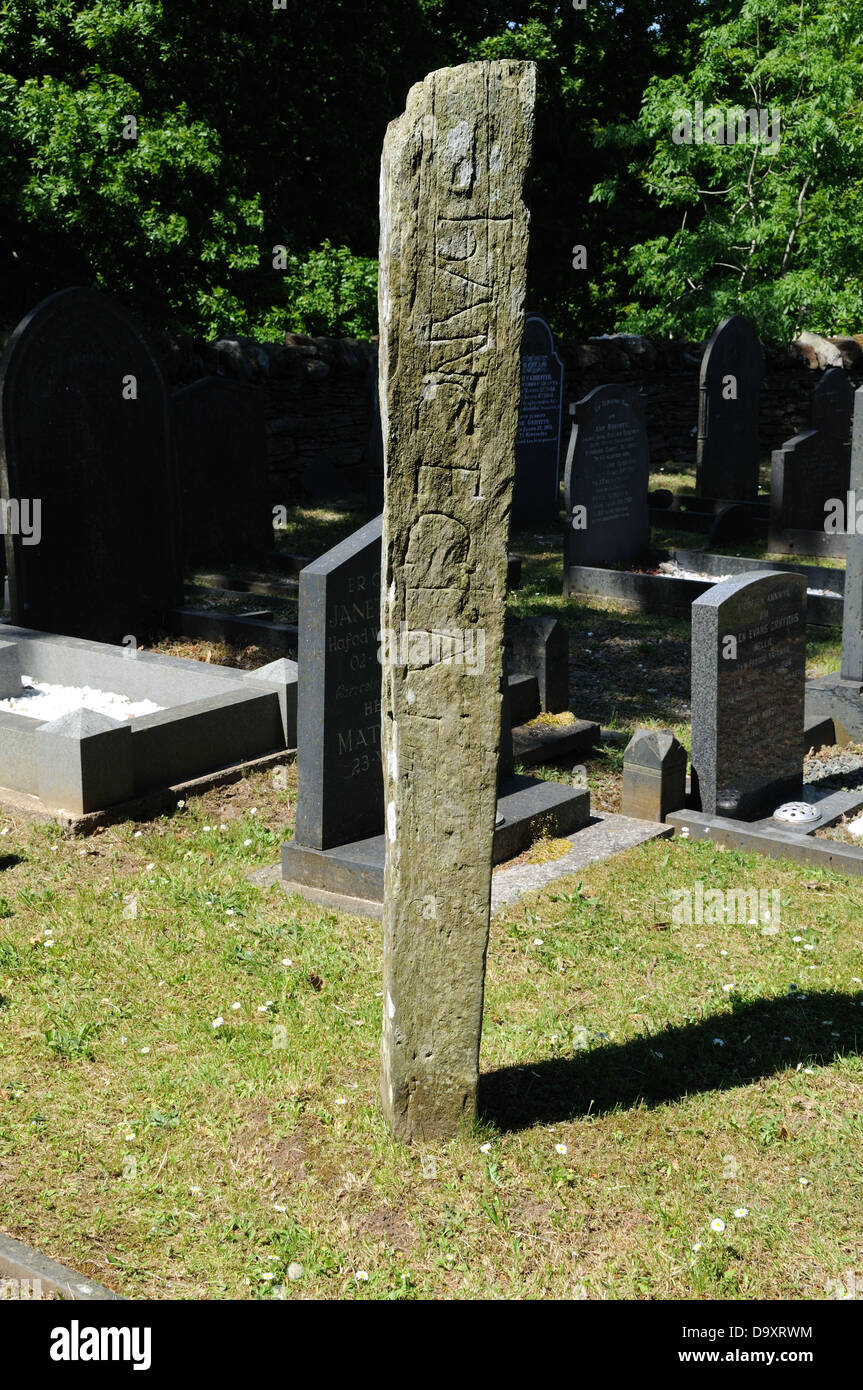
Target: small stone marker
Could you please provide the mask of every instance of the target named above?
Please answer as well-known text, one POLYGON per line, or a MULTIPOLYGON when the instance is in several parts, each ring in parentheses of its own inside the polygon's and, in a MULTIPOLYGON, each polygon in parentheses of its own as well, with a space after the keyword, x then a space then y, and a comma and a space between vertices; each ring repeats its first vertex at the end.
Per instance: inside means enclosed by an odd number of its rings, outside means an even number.
POLYGON ((567 632, 560 621, 550 616, 524 620, 513 632, 511 670, 537 678, 541 710, 548 712, 561 712, 569 709, 569 645, 567 632))
POLYGON ((165 613, 182 602, 182 571, 179 541, 179 495, 166 388, 159 363, 142 329, 118 306, 97 291, 76 288, 62 291, 41 302, 15 329, 0 365, 0 464, 4 497, 40 502, 41 536, 35 545, 18 533, 5 536, 13 624, 120 645, 129 634, 140 642, 160 628, 165 613))
POLYGON ((646 548, 649 541, 648 492, 649 480, 649 449, 642 398, 635 389, 624 386, 601 386, 569 407, 573 421, 565 468, 565 495, 566 517, 565 566, 611 566, 633 562, 646 548))
POLYGON ((763 371, 763 354, 756 330, 748 320, 736 314, 723 320, 707 344, 701 364, 697 454, 697 492, 700 497, 733 500, 755 500, 758 494, 760 453, 759 446, 759 410, 760 388, 763 371))
POLYGON ((795 573, 749 573, 714 586, 692 604, 692 790, 695 803, 704 813, 741 819, 771 814, 780 803, 800 797, 802 786, 802 751, 804 719, 806 579, 795 573))
POLYGON ((829 530, 826 524, 831 510, 828 504, 834 500, 841 503, 843 515, 849 486, 851 438, 854 391, 843 368, 830 368, 812 392, 812 427, 788 441, 772 454, 769 546, 772 550, 814 555, 825 554, 842 555, 847 550, 844 528, 829 530))
POLYGON ((248 561, 263 563, 273 546, 272 514, 269 506, 263 393, 260 388, 227 378, 207 377, 177 391, 173 397, 174 428, 183 500, 184 557, 187 563, 216 560, 223 564, 248 561))
POLYGON ((543 523, 557 519, 560 509, 559 488, 564 366, 555 348, 554 336, 548 323, 538 313, 526 314, 521 347, 521 379, 519 419, 516 440, 516 466, 512 518, 514 524, 543 523))
POLYGON ((436 71, 410 90, 404 115, 390 125, 384 144, 381 181, 380 358, 385 480, 381 627, 430 635, 457 631, 462 650, 482 639, 482 662, 430 657, 427 642, 403 665, 385 664, 383 731, 386 825, 381 1103, 393 1133, 402 1140, 448 1138, 475 1116, 497 794, 507 530, 514 475, 528 226, 523 190, 531 152, 536 71, 532 63, 501 60, 436 71))
POLYGON ((663 823, 668 814, 685 806, 687 758, 686 751, 670 730, 656 730, 638 729, 625 749, 621 810, 623 815, 663 823))

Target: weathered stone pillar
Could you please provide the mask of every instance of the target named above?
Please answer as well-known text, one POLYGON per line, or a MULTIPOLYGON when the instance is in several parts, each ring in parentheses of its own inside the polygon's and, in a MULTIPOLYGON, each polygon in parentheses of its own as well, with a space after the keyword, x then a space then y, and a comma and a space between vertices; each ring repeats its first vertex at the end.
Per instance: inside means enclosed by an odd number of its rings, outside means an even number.
POLYGON ((470 64, 433 73, 409 92, 405 114, 390 125, 384 144, 381 181, 380 323, 380 393, 385 456, 382 599, 382 628, 406 637, 383 672, 382 731, 386 817, 382 1101, 392 1132, 406 1141, 449 1136, 474 1117, 483 999, 501 714, 502 639, 506 583, 508 518, 513 489, 529 215, 522 199, 532 140, 535 74, 533 64, 508 60, 470 64))

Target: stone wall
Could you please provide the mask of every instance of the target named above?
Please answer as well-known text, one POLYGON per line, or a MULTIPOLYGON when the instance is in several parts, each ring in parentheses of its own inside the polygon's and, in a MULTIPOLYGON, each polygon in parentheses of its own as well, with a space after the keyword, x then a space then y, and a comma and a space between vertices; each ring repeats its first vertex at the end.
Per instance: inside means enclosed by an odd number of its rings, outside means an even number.
MULTIPOLYGON (((646 413, 652 467, 669 461, 695 464, 700 366, 704 344, 688 342, 654 341, 642 337, 613 335, 581 343, 565 338, 558 343, 565 366, 565 401, 577 400, 599 385, 627 383, 646 392, 646 413)), ((760 408, 760 437, 763 457, 809 425, 811 393, 821 376, 821 365, 814 351, 801 345, 766 344, 760 408)), ((863 349, 856 339, 830 341, 846 344, 834 360, 845 366, 855 387, 863 384, 863 349)), ((568 437, 569 424, 564 422, 565 442, 568 437)))
MULTIPOLYGON (((260 385, 265 405, 271 502, 289 505, 298 500, 347 497, 352 491, 365 491, 372 433, 373 388, 378 342, 288 335, 284 344, 256 343, 244 338, 226 338, 210 344, 187 337, 162 339, 162 354, 172 388, 211 374, 228 376, 260 385)), ((667 462, 695 464, 699 373, 703 344, 663 341, 624 335, 612 335, 583 342, 565 338, 557 344, 565 365, 565 402, 579 399, 597 385, 627 383, 645 391, 652 466, 659 468, 667 462)), ((790 347, 766 344, 761 401, 761 442, 764 457, 809 424, 810 396, 826 360, 800 341, 790 347)), ((863 337, 830 341, 841 345, 834 358, 845 366, 855 387, 863 383, 863 337)), ((569 423, 564 418, 564 450, 568 439, 569 423)))
POLYGON ((222 375, 257 385, 263 393, 267 439, 268 471, 271 503, 285 505, 318 497, 337 498, 365 488, 371 424, 373 373, 376 369, 376 344, 352 339, 312 338, 290 333, 283 344, 257 343, 245 338, 226 338, 210 344, 188 337, 164 338, 160 347, 172 390, 208 375, 222 375))

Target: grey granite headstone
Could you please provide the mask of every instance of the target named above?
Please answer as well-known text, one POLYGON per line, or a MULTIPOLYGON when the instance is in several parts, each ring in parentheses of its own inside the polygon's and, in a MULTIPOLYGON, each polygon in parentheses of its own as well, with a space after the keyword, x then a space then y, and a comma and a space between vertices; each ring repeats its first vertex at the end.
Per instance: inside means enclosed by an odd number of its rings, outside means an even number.
POLYGON ((758 494, 760 453, 758 424, 760 388, 763 371, 763 354, 756 330, 748 320, 736 314, 723 320, 706 346, 701 364, 697 456, 697 492, 700 497, 734 500, 754 500, 758 494))
POLYGON ((383 787, 380 738, 381 710, 381 667, 378 657, 380 620, 381 517, 376 518, 301 571, 299 582, 298 706, 297 714, 298 788, 295 842, 319 851, 381 833, 383 825, 383 787))
POLYGON ((129 634, 140 641, 160 628, 164 612, 182 602, 182 573, 178 540, 180 507, 166 387, 159 362, 144 332, 122 309, 97 291, 76 288, 63 291, 43 301, 15 329, 0 365, 0 465, 4 497, 40 500, 42 536, 30 546, 23 535, 6 535, 12 622, 27 627, 118 644, 129 634))
POLYGON ((564 366, 555 348, 554 337, 548 323, 539 314, 527 313, 525 319, 520 352, 520 406, 516 439, 516 469, 513 499, 512 520, 517 525, 557 520, 560 508, 559 488, 564 366))
POLYGON ((802 733, 804 725, 806 579, 791 572, 749 573, 714 586, 692 604, 692 791, 698 807, 708 814, 743 819, 770 814, 780 803, 800 796, 802 785, 802 733))
POLYGON ((177 391, 173 397, 174 426, 183 502, 184 557, 187 562, 218 561, 224 564, 248 561, 263 562, 273 546, 272 513, 269 505, 263 396, 260 388, 227 378, 207 377, 177 391))
POLYGON ((565 503, 567 517, 565 551, 565 565, 607 566, 635 561, 649 542, 648 492, 649 478, 649 450, 642 397, 631 387, 606 385, 597 388, 569 408, 573 421, 565 468, 565 503))

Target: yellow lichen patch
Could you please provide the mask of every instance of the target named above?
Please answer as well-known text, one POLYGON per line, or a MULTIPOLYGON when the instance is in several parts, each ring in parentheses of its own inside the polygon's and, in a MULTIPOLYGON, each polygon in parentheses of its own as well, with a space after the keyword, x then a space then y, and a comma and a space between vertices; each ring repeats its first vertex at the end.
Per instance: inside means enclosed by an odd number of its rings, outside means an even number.
POLYGON ((575 715, 570 711, 565 711, 557 713, 546 712, 544 711, 526 724, 525 727, 533 728, 532 727, 555 726, 561 727, 569 725, 575 722, 575 715))
POLYGON ((531 864, 539 864, 553 861, 564 856, 572 850, 573 846, 569 839, 559 838, 540 838, 526 855, 525 862, 531 864))

